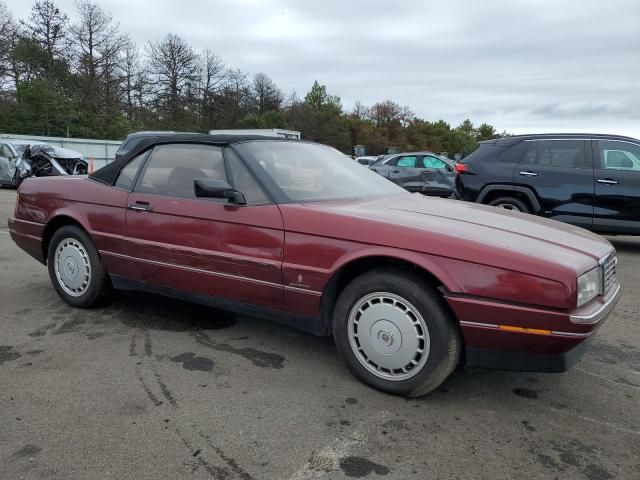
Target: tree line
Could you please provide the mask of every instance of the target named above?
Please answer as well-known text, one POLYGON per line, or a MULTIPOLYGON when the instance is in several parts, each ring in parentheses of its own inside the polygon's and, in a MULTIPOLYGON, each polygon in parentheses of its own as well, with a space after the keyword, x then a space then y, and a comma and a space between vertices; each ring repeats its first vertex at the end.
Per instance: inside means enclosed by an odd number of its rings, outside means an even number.
POLYGON ((368 107, 358 102, 351 111, 345 111, 339 97, 328 92, 317 80, 302 99, 294 92, 287 95, 264 73, 249 74, 228 66, 213 50, 198 51, 178 35, 170 33, 141 47, 122 32, 111 14, 89 0, 77 0, 74 21, 51 0, 36 0, 27 19, 16 19, 6 5, 0 0, 0 133, 108 139, 121 139, 128 133, 141 130, 165 130, 205 132, 211 129, 249 128, 287 128, 301 131, 304 138, 329 144, 346 153, 355 145, 366 145, 368 154, 380 154, 387 147, 394 146, 406 151, 423 149, 468 153, 475 149, 476 142, 500 136, 494 127, 485 123, 476 128, 469 119, 455 128, 442 120, 432 122, 419 118, 406 106, 386 99, 368 107))

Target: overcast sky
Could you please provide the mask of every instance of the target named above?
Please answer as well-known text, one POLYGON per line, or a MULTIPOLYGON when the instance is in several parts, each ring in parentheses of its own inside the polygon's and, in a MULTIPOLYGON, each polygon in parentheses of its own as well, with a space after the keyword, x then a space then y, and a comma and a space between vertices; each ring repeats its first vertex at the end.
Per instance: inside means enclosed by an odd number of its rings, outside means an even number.
MULTIPOLYGON (((329 92, 340 96, 347 110, 358 100, 367 105, 386 98, 408 106, 419 116, 429 120, 443 119, 457 126, 467 116, 476 124, 486 122, 512 133, 552 131, 583 131, 625 134, 640 137, 640 0, 397 0, 393 1, 333 0, 310 1, 212 0, 100 0, 96 3, 113 14, 121 29, 142 46, 171 32, 182 36, 197 49, 211 48, 232 68, 239 68, 248 73, 266 72, 286 94, 294 90, 302 97, 316 79, 327 86, 329 92)), ((31 9, 29 0, 4 0, 16 17, 25 18, 31 9)), ((56 3, 71 16, 75 16, 74 0, 60 0, 56 3)))

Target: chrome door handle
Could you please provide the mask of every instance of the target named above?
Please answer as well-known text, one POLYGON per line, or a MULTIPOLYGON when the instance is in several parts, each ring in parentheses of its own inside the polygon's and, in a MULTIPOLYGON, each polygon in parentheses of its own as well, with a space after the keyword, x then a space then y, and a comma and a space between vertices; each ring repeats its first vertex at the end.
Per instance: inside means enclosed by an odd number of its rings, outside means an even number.
POLYGON ((523 176, 533 177, 537 177, 538 175, 537 173, 528 171, 522 171, 518 173, 523 176))
POLYGON ((619 182, 614 180, 606 179, 598 179, 597 182, 602 184, 613 185, 619 184, 619 182))
POLYGON ((148 204, 128 204, 126 208, 131 210, 138 211, 150 211, 152 210, 152 206, 148 204))

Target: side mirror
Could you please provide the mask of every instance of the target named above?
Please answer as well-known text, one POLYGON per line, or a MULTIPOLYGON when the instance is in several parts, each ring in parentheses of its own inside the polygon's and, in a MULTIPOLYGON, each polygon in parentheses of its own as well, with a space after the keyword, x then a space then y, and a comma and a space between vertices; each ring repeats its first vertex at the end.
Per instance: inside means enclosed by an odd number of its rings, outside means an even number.
POLYGON ((195 197, 212 198, 226 198, 232 203, 239 205, 246 205, 247 203, 244 194, 236 190, 226 182, 222 180, 203 178, 198 178, 194 180, 195 197))

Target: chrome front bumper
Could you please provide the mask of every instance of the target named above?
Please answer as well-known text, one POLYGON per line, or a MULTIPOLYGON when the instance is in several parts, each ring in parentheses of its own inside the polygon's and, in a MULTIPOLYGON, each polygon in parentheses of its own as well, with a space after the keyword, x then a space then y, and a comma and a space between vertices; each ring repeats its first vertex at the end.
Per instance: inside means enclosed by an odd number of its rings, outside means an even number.
POLYGON ((620 284, 616 282, 604 298, 600 306, 592 312, 576 314, 569 316, 572 323, 587 325, 592 325, 600 322, 607 318, 618 302, 621 296, 622 290, 620 284))

